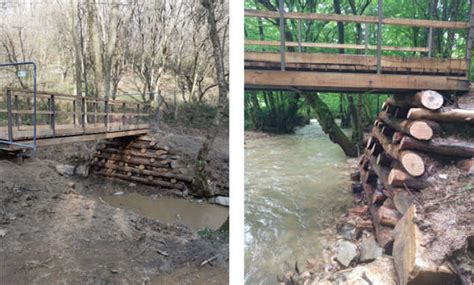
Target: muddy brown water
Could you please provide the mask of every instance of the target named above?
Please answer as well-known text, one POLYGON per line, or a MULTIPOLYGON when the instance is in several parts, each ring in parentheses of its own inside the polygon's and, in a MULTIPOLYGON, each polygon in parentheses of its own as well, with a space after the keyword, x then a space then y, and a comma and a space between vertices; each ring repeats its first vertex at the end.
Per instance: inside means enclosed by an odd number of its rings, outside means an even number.
POLYGON ((125 193, 122 195, 108 195, 103 198, 106 202, 115 207, 129 209, 148 217, 153 218, 165 223, 174 223, 183 224, 196 231, 206 228, 213 230, 217 230, 226 220, 228 216, 228 208, 221 206, 187 200, 179 198, 170 198, 147 196, 137 193, 125 193))
POLYGON ((319 257, 324 246, 328 246, 331 234, 328 229, 334 228, 335 218, 339 217, 350 204, 351 196, 347 193, 348 181, 348 169, 346 157, 340 148, 332 143, 316 121, 312 120, 310 124, 298 130, 295 134, 274 136, 246 141, 245 159, 245 284, 276 284, 276 276, 286 271, 298 261, 299 269, 304 270, 305 259, 319 257))

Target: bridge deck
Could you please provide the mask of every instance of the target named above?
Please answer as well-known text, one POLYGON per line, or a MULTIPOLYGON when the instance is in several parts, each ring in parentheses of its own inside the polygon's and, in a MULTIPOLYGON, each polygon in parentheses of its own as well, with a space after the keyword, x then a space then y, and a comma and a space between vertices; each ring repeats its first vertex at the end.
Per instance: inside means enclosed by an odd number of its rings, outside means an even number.
MULTIPOLYGON (((131 136, 146 134, 149 130, 148 113, 148 105, 142 102, 113 100, 75 96, 62 94, 43 92, 37 92, 36 122, 36 146, 41 146, 82 141, 131 136)), ((17 150, 25 147, 11 144, 11 142, 24 145, 34 145, 34 126, 33 122, 34 110, 32 99, 34 95, 31 91, 19 90, 7 90, 0 98, 0 150, 17 150)))
POLYGON ((302 53, 285 53, 285 71, 281 70, 281 57, 280 53, 256 52, 245 52, 245 89, 272 89, 285 90, 298 89, 315 91, 340 92, 406 92, 424 89, 433 89, 441 91, 463 93, 469 91, 469 83, 466 79, 467 69, 467 64, 466 60, 452 59, 420 58, 408 58, 388 56, 383 56, 381 62, 381 74, 376 74, 377 60, 376 56, 338 54, 302 53))

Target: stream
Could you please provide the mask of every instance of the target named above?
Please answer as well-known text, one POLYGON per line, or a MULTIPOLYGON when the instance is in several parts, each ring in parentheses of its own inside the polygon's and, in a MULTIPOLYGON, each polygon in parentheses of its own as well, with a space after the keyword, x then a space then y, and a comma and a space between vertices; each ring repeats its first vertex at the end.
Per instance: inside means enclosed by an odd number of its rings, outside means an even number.
POLYGON ((348 193, 348 169, 345 156, 339 146, 331 142, 316 120, 311 120, 310 124, 298 129, 294 134, 273 136, 247 140, 245 150, 245 284, 277 284, 276 276, 293 268, 296 260, 301 271, 305 270, 306 259, 317 258, 327 244, 332 233, 329 229, 335 229, 335 221, 351 203, 351 197, 348 193))

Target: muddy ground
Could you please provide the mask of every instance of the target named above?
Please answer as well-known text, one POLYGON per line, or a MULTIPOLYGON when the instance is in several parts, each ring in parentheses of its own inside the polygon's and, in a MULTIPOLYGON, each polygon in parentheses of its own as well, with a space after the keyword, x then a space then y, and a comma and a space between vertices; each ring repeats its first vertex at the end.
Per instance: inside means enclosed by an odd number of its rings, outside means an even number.
MULTIPOLYGON (((0 284, 228 284, 228 231, 204 235, 181 224, 167 224, 126 209, 113 207, 103 199, 103 195, 118 192, 136 192, 141 194, 167 197, 175 195, 168 190, 116 181, 107 181, 92 174, 89 178, 60 176, 53 167, 59 162, 75 164, 87 161, 93 157, 97 142, 87 142, 38 149, 36 159, 28 159, 22 166, 0 157, 0 256, 0 284), (204 261, 212 258, 211 262, 201 266, 204 261)), ((180 132, 166 126, 153 135, 165 142, 181 155, 191 168, 204 136, 205 132, 185 130, 180 132)), ((228 185, 228 132, 221 132, 210 154, 209 164, 211 176, 228 185)))
MULTIPOLYGON (((226 269, 228 265, 228 241, 223 237, 202 238, 184 226, 163 224, 158 221, 140 216, 130 211, 112 207, 96 197, 83 195, 78 188, 71 186, 71 180, 58 174, 44 161, 28 162, 21 166, 7 161, 0 161, 0 172, 2 178, 0 182, 0 229, 2 246, 0 250, 0 279, 4 284, 152 284, 151 281, 161 275, 185 268, 195 269, 200 267, 201 262, 215 256, 212 265, 226 269)), ((178 284, 192 284, 183 279, 178 284)))

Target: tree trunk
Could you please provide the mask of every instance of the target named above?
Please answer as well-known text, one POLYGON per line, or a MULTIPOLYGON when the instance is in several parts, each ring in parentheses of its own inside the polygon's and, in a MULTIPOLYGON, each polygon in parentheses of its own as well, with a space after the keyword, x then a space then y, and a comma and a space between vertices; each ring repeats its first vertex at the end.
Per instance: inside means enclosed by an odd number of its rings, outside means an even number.
POLYGON ((195 176, 193 182, 193 187, 196 194, 208 197, 214 195, 215 190, 211 188, 208 181, 208 177, 206 169, 209 152, 218 133, 219 129, 227 104, 228 84, 225 78, 225 68, 224 63, 223 48, 221 45, 217 28, 217 23, 215 15, 215 7, 218 0, 201 0, 201 5, 206 9, 207 15, 208 32, 212 45, 213 58, 215 62, 215 70, 217 78, 219 98, 218 99, 218 111, 202 145, 197 156, 197 160, 195 170, 195 176))
POLYGON ((71 0, 71 27, 74 47, 75 59, 75 78, 76 92, 76 96, 82 96, 82 59, 81 55, 82 53, 82 49, 81 44, 79 38, 79 34, 76 21, 75 21, 77 14, 75 7, 74 1, 71 0))
POLYGON ((90 49, 93 68, 94 74, 94 96, 99 97, 104 95, 103 70, 103 65, 100 38, 99 34, 100 30, 99 26, 97 22, 97 16, 96 5, 95 1, 87 0, 87 17, 88 29, 90 40, 90 49))
POLYGON ((328 134, 331 141, 338 144, 342 149, 347 156, 352 157, 356 157, 358 154, 357 147, 342 131, 335 121, 333 115, 326 104, 321 100, 318 94, 305 94, 304 95, 307 102, 312 107, 316 114, 317 119, 323 130, 327 134, 328 134))

